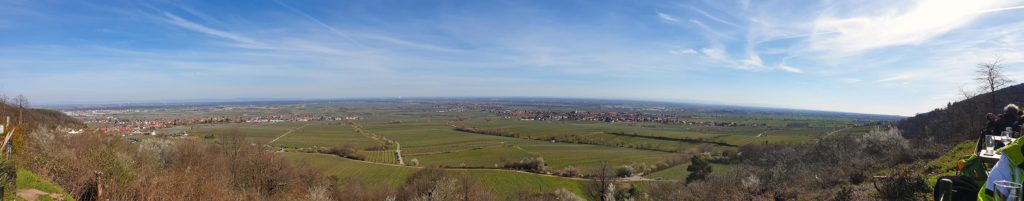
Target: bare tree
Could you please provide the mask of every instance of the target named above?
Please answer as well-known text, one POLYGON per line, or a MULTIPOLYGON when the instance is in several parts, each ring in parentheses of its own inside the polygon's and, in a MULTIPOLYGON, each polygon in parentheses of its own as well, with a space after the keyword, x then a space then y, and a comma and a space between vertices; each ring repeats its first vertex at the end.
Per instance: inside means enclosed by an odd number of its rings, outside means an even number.
POLYGON ((6 104, 10 102, 10 98, 5 94, 0 93, 0 104, 6 104))
POLYGON ((1013 81, 1005 77, 1002 73, 1004 66, 1001 65, 1001 57, 996 57, 992 62, 986 63, 979 63, 976 70, 977 76, 975 80, 979 82, 983 91, 989 93, 990 103, 990 107, 998 111, 999 109, 996 104, 997 100, 996 90, 1001 88, 1013 81))
POLYGON ((603 200, 607 199, 609 185, 613 185, 612 184, 614 177, 611 166, 605 161, 603 161, 597 170, 593 173, 593 180, 588 188, 589 194, 594 198, 598 200, 603 200))
POLYGON ((17 106, 22 108, 26 108, 29 107, 29 103, 28 98, 23 95, 20 94, 14 98, 13 103, 17 106))
POLYGON ((980 95, 975 91, 968 88, 970 87, 965 86, 961 86, 959 89, 960 100, 954 100, 957 101, 962 101, 967 100, 975 96, 980 95))

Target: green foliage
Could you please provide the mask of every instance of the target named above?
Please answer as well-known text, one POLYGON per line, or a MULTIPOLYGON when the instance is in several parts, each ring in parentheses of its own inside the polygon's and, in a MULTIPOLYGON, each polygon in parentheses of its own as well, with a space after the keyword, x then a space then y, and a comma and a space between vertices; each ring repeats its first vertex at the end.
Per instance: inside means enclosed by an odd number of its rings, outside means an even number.
POLYGON ((712 172, 712 168, 710 164, 705 157, 699 156, 692 156, 691 159, 691 163, 686 169, 690 174, 686 178, 686 182, 690 183, 694 181, 703 180, 709 176, 712 172))
POLYGON ((968 140, 958 144, 955 146, 948 152, 935 159, 928 162, 925 166, 923 172, 928 173, 926 181, 929 187, 933 187, 938 179, 939 177, 956 175, 957 173, 955 168, 959 160, 967 156, 973 155, 977 141, 968 140))
POLYGON ((621 165, 623 166, 620 166, 615 169, 615 173, 616 177, 624 178, 627 177, 632 177, 630 176, 634 175, 635 169, 631 166, 625 165, 621 165))

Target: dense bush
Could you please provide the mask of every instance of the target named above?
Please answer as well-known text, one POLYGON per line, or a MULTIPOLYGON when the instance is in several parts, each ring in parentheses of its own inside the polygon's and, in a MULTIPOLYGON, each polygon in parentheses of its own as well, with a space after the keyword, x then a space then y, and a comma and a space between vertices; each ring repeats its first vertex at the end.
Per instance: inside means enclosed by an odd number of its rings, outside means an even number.
POLYGON ((712 172, 712 168, 709 163, 704 156, 697 155, 692 157, 690 165, 688 165, 686 170, 690 173, 686 178, 686 182, 689 183, 695 181, 702 180, 708 177, 712 172))
POLYGON ((360 150, 352 145, 344 144, 342 145, 326 149, 320 152, 335 155, 342 157, 358 160, 363 160, 366 158, 360 154, 360 150))
MULTIPOLYGON (((692 182, 668 183, 654 183, 646 193, 654 200, 762 200, 766 199, 787 200, 825 200, 849 198, 854 199, 898 199, 921 196, 923 180, 923 175, 899 173, 887 175, 889 179, 872 181, 871 176, 883 170, 899 166, 921 167, 907 163, 936 156, 936 150, 944 150, 940 147, 936 148, 924 141, 906 141, 897 131, 876 129, 863 136, 847 135, 831 135, 823 137, 813 144, 751 144, 740 147, 733 160, 737 170, 724 173, 706 174, 703 180, 687 178, 692 182), (870 185, 861 185, 870 182, 879 182, 877 190, 871 189, 870 185), (869 191, 874 191, 875 198, 870 198, 869 191)), ((701 170, 705 163, 697 157, 691 157, 691 164, 687 170, 701 170)))
POLYGON ((546 171, 546 165, 542 157, 532 157, 518 161, 506 161, 503 166, 504 168, 508 169, 530 171, 528 172, 545 173, 546 171))
POLYGON ((621 165, 623 166, 620 166, 615 169, 615 173, 616 177, 624 178, 626 177, 630 177, 634 175, 635 169, 631 166, 625 165, 621 165))

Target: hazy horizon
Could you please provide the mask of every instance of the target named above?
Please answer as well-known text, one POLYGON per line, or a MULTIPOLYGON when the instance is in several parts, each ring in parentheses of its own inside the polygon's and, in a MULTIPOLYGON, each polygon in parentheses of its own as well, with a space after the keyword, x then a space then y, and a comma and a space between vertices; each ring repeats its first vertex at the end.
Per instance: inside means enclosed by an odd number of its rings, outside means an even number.
POLYGON ((244 97, 287 99, 332 99, 386 97, 549 97, 701 102, 871 114, 908 115, 927 112, 959 98, 959 88, 975 89, 974 65, 1001 56, 1008 78, 1024 81, 1024 1, 826 1, 822 2, 724 1, 640 1, 560 2, 538 1, 400 2, 302 2, 269 0, 237 2, 140 2, 128 1, 72 2, 0 1, 0 68, 6 76, 0 80, 0 94, 23 94, 38 104, 121 102, 153 100, 225 99, 244 97))

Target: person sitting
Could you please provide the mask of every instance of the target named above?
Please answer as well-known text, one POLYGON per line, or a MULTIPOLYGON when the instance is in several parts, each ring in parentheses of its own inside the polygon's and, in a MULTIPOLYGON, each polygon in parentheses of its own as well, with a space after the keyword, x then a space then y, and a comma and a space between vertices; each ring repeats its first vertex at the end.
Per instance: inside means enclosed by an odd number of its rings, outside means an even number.
POLYGON ((1020 109, 1014 104, 1008 104, 1004 109, 1004 114, 999 115, 998 119, 995 123, 995 128, 997 129, 993 135, 997 135, 1004 131, 1006 127, 1010 127, 1014 131, 1020 131, 1020 128, 1018 127, 1015 128, 1015 124, 1017 124, 1020 119, 1019 113, 1020 109))
POLYGON ((986 120, 987 120, 985 128, 983 131, 984 136, 985 135, 995 135, 999 132, 1003 130, 1005 128, 1000 128, 998 127, 996 122, 998 121, 999 117, 996 115, 992 113, 987 113, 986 116, 986 120))
POLYGON ((1012 137, 1017 138, 1019 138, 1022 131, 1022 124, 1024 124, 1024 110, 1018 110, 1018 116, 1017 114, 1018 119, 1019 120, 1015 122, 1012 127, 1015 132, 1012 136, 1012 137))

